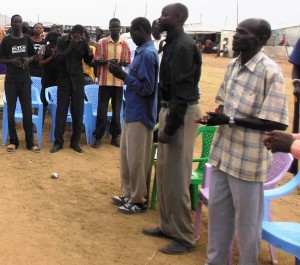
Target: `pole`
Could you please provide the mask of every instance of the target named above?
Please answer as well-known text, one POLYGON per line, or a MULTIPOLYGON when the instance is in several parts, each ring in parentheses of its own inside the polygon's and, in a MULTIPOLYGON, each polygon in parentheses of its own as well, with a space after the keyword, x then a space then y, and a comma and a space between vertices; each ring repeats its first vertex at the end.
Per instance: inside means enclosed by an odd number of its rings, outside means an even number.
POLYGON ((239 22, 239 0, 237 0, 237 26, 239 22))
POLYGON ((115 18, 116 10, 117 6, 117 2, 116 2, 113 14, 113 18, 115 18))

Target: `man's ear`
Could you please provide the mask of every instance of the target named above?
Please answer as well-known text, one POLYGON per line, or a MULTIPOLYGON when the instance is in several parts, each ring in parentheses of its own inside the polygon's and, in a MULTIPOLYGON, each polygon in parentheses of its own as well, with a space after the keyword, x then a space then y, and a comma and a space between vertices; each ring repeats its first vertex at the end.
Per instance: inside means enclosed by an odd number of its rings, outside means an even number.
POLYGON ((262 45, 266 44, 266 43, 268 40, 267 36, 264 34, 260 36, 259 35, 259 40, 262 45))

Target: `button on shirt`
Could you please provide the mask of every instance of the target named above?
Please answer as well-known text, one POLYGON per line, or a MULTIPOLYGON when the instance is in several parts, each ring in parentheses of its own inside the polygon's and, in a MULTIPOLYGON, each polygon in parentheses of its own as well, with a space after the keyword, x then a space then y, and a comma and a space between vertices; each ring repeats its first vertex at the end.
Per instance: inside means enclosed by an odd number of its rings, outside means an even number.
MULTIPOLYGON (((247 118, 252 117, 277 122, 283 124, 288 125, 288 115, 284 81, 281 71, 278 65, 266 56, 263 52, 260 52, 242 67, 239 58, 233 60, 229 65, 225 74, 224 80, 216 97, 216 103, 224 106, 224 114, 232 117, 241 118, 247 118)), ((264 182, 266 175, 268 166, 271 161, 271 153, 263 145, 264 131, 260 130, 255 130, 238 126, 230 127, 227 125, 220 125, 218 128, 213 141, 210 158, 210 163, 215 166, 219 165, 221 170, 234 177, 249 181, 260 182, 264 182)))

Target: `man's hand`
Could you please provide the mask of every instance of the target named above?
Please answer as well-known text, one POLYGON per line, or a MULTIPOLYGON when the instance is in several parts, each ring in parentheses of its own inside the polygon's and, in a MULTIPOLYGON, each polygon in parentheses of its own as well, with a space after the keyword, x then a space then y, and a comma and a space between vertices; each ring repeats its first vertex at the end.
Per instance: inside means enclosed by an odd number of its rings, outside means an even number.
POLYGON ((300 83, 298 82, 296 83, 295 83, 294 87, 293 94, 295 97, 300 98, 300 83))
POLYGON ((111 61, 108 64, 108 68, 109 72, 113 74, 113 76, 114 76, 122 80, 124 80, 125 79, 127 75, 123 70, 121 66, 119 66, 119 64, 115 62, 111 61))
POLYGON ((160 132, 159 137, 158 139, 160 143, 167 144, 171 143, 172 141, 173 136, 165 134, 164 132, 160 132))
POLYGON ((265 132, 265 138, 263 142, 267 149, 274 153, 275 152, 284 152, 286 153, 291 152, 291 147, 293 143, 295 140, 291 134, 284 133, 279 131, 275 131, 271 132, 265 132))
POLYGON ((230 117, 222 113, 218 112, 207 112, 208 115, 202 117, 195 120, 196 123, 200 123, 205 125, 212 126, 220 125, 229 124, 230 117))

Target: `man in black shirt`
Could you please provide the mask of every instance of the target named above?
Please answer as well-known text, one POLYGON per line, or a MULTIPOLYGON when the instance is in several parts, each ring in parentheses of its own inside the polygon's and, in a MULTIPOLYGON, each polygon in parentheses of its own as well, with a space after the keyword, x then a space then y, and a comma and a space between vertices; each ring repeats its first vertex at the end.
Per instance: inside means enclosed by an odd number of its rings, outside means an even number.
POLYGON ((15 125, 15 118, 14 118, 17 100, 18 97, 22 106, 23 122, 23 127, 25 132, 26 148, 34 152, 40 152, 39 148, 33 144, 32 117, 31 94, 31 83, 32 83, 29 72, 29 63, 33 60, 33 56, 35 53, 33 43, 30 36, 22 33, 22 17, 19 15, 14 15, 11 19, 11 25, 12 33, 4 38, 0 47, 0 62, 7 65, 5 80, 5 93, 7 101, 8 119, 8 124, 10 143, 6 149, 9 152, 13 152, 19 147, 19 142, 15 125))
POLYGON ((50 151, 52 154, 63 148, 64 141, 63 136, 65 129, 69 105, 72 117, 72 133, 70 147, 77 152, 82 153, 83 151, 79 144, 81 134, 84 106, 84 85, 85 83, 82 64, 83 58, 85 63, 90 63, 93 59, 93 55, 90 51, 87 42, 83 36, 84 32, 84 27, 81 25, 75 25, 69 34, 58 39, 56 55, 60 69, 57 82, 58 86, 57 99, 57 106, 55 130, 54 134, 55 138, 54 144, 50 151))
POLYGON ((162 102, 159 117, 159 137, 158 154, 156 167, 157 171, 157 186, 160 216, 160 226, 153 229, 144 229, 143 233, 147 235, 159 237, 166 237, 174 239, 170 244, 160 249, 161 252, 168 254, 179 254, 190 251, 195 245, 193 230, 190 212, 190 198, 189 191, 190 179, 192 171, 192 162, 193 152, 196 134, 198 127, 194 121, 197 116, 200 116, 200 108, 198 104, 198 85, 200 77, 202 60, 199 49, 190 36, 184 33, 183 26, 188 16, 188 9, 180 3, 171 4, 163 8, 159 21, 159 25, 162 31, 167 31, 166 43, 163 48, 163 55, 160 67, 160 75, 159 90, 162 102))

